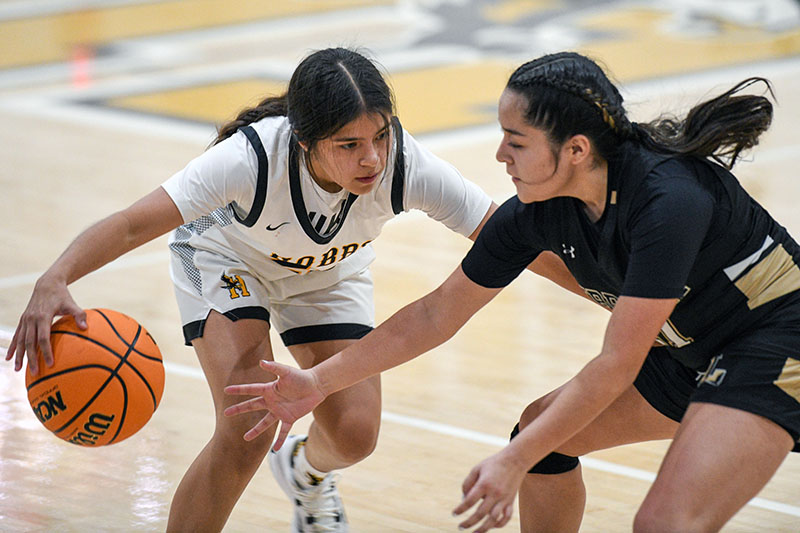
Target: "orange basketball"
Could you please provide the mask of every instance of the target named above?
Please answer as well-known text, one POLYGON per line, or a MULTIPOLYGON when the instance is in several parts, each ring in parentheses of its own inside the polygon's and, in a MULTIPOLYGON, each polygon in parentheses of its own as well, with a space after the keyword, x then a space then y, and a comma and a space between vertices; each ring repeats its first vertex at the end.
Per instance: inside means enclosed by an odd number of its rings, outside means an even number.
POLYGON ((153 338, 137 321, 121 313, 106 309, 91 309, 86 311, 88 329, 82 330, 78 328, 72 316, 61 317, 51 328, 51 341, 55 365, 49 368, 40 361, 39 372, 35 377, 26 371, 26 383, 29 401, 35 415, 43 425, 61 439, 82 446, 93 447, 117 443, 131 436, 145 425, 157 408, 163 392, 165 376, 161 353, 153 338))

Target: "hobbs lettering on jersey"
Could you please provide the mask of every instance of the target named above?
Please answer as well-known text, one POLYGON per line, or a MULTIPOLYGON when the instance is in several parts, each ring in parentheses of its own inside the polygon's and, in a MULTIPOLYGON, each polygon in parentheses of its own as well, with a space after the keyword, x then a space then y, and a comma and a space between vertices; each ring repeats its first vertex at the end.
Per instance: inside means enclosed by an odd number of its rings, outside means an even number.
MULTIPOLYGON (((655 341, 664 346, 669 346, 675 348, 680 348, 694 342, 694 338, 681 334, 673 323, 668 319, 662 327, 655 341)), ((613 310, 618 300, 618 296, 608 292, 581 287, 588 296, 594 301, 600 305, 610 310, 613 310)), ((683 298, 689 293, 690 289, 688 286, 684 288, 683 298)))
POLYGON ((371 242, 371 239, 360 244, 354 243, 347 244, 340 247, 332 247, 325 252, 319 257, 312 255, 306 255, 298 258, 286 257, 273 252, 269 256, 272 261, 298 274, 302 274, 323 267, 329 267, 351 255, 371 242))

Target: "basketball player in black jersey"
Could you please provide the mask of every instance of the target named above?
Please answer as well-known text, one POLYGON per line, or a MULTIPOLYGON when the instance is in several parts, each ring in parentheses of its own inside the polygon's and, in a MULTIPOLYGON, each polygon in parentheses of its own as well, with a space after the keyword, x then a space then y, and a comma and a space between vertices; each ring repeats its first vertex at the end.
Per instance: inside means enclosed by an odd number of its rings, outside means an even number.
POLYGON ((578 531, 586 499, 578 457, 591 451, 633 442, 674 438, 656 479, 633 521, 633 531, 717 531, 764 486, 790 451, 800 451, 800 247, 740 185, 730 171, 742 151, 752 147, 771 122, 773 106, 765 96, 742 94, 743 88, 770 83, 760 78, 748 79, 719 96, 695 106, 683 120, 660 118, 643 125, 628 120, 618 91, 594 62, 575 53, 558 53, 526 63, 513 73, 499 101, 499 119, 504 135, 497 152, 518 192, 491 217, 461 265, 437 290, 405 308, 359 342, 312 369, 300 372, 271 362, 261 365, 280 376, 277 382, 230 387, 229 393, 257 395, 228 410, 230 414, 259 409, 269 410, 251 436, 281 419, 278 447, 293 422, 334 391, 410 359, 444 342, 544 250, 558 253, 588 297, 612 311, 600 353, 567 383, 527 406, 508 446, 474 467, 463 484, 464 500, 453 510, 457 515, 476 508, 460 526, 481 532, 507 524, 519 491, 522 531, 578 531))

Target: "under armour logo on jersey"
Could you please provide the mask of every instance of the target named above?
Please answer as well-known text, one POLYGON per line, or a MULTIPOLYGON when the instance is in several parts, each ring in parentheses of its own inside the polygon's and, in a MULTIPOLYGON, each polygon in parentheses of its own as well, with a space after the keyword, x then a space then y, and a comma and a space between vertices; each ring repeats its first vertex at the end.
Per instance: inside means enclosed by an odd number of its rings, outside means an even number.
POLYGON ((574 246, 569 246, 571 247, 567 248, 567 245, 562 243, 562 248, 563 248, 562 252, 564 255, 568 255, 573 259, 575 259, 575 250, 574 246))

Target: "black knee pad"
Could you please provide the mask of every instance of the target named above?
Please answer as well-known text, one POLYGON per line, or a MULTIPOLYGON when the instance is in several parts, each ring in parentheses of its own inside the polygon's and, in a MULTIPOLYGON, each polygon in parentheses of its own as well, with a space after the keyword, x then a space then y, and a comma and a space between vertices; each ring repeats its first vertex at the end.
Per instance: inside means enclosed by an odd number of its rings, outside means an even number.
MULTIPOLYGON (((529 470, 528 473, 543 474, 561 474, 575 469, 580 463, 579 458, 566 455, 555 452, 552 452, 529 470)), ((517 424, 511 432, 510 439, 513 439, 519 432, 519 424, 517 424)))

